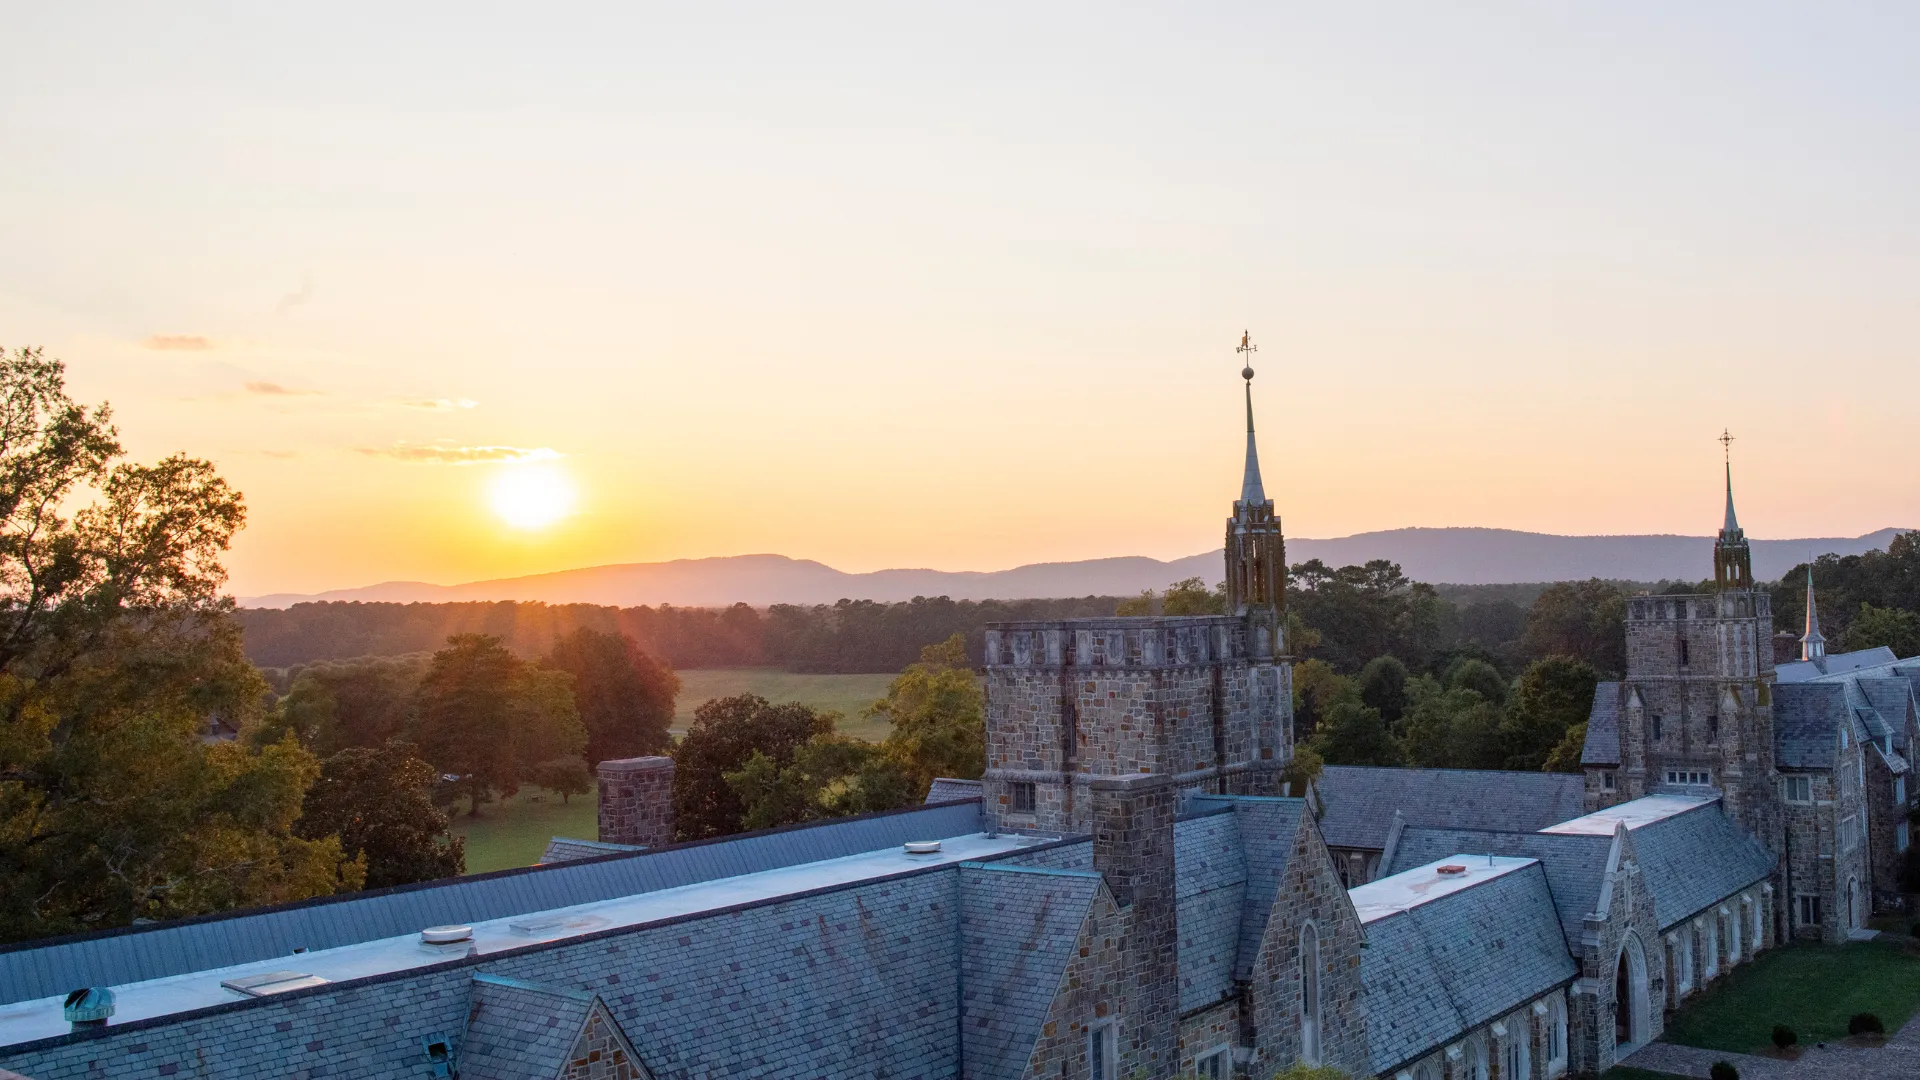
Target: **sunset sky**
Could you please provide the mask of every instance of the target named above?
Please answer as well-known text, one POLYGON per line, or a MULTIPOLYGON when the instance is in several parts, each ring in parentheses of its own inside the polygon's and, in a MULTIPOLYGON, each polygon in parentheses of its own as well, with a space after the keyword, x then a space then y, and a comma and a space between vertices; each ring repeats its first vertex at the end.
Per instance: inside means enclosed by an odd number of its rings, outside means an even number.
POLYGON ((78 398, 112 401, 129 451, 148 460, 179 449, 212 459, 247 496, 252 518, 230 559, 235 594, 316 590, 398 579, 453 582, 613 562, 773 551, 858 571, 894 566, 976 569, 1121 554, 1183 557, 1218 545, 1242 454, 1238 335, 1252 330, 1265 479, 1291 535, 1321 537, 1409 525, 1490 525, 1560 533, 1709 532, 1719 523, 1720 429, 1730 426, 1742 522, 1755 537, 1836 536, 1920 523, 1914 432, 1920 374, 1920 7, 1893 4, 1315 5, 912 4, 100 5, 12 5, 0 88, 0 345, 40 345, 65 361, 78 398))

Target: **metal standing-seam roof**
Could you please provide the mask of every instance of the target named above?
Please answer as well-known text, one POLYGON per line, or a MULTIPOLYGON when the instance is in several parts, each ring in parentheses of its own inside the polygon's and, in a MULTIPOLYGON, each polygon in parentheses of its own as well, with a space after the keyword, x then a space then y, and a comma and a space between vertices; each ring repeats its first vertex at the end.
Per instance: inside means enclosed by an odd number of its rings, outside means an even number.
POLYGON ((1583 812, 1584 778, 1577 774, 1507 771, 1328 766, 1315 788, 1325 809, 1318 824, 1329 847, 1383 850, 1396 809, 1412 827, 1531 831, 1578 815, 1583 812))
POLYGON ((892 847, 907 841, 965 835, 981 830, 979 803, 961 803, 871 815, 665 848, 653 852, 597 858, 360 893, 279 906, 16 945, 0 950, 0 1005, 62 994, 79 987, 118 985, 412 933, 429 926, 476 922, 564 907, 892 847))
POLYGON ((1460 1036, 1572 981, 1579 973, 1566 947, 1544 868, 1534 863, 1366 923, 1367 949, 1361 954, 1363 990, 1367 1010, 1371 1071, 1382 1076, 1460 1036))

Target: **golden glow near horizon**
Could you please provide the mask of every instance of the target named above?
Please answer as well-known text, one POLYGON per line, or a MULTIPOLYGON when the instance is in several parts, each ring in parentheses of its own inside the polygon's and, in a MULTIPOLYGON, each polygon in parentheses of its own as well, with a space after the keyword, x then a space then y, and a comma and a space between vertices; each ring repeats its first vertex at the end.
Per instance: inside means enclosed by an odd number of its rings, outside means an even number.
POLYGON ((1254 396, 1266 486, 1292 537, 1414 526, 1481 525, 1560 533, 1713 533, 1720 519, 1720 430, 1740 431, 1733 467, 1742 523, 1755 538, 1852 535, 1920 522, 1910 411, 1920 396, 1920 72, 1907 55, 1920 13, 1906 8, 1537 8, 1476 15, 1418 5, 1085 12, 1059 7, 582 6, 568 12, 348 5, 194 13, 171 5, 31 6, 9 16, 10 62, 0 69, 0 252, 0 345, 45 345, 82 401, 111 400, 127 447, 145 461, 179 450, 213 459, 248 499, 250 519, 228 563, 238 596, 412 579, 449 583, 609 563, 772 551, 856 571, 908 565, 967 570, 1127 554, 1172 558, 1214 549, 1239 482, 1244 429, 1236 342, 1245 327, 1263 344, 1254 396))

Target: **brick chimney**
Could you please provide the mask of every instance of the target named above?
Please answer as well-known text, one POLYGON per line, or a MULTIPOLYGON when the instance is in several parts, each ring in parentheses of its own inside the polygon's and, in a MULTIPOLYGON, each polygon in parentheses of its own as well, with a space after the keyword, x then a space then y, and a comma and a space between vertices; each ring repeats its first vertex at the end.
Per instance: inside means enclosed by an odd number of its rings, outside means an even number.
POLYGON ((1139 774, 1090 780, 1094 870, 1102 874, 1115 900, 1125 911, 1127 960, 1121 1076, 1173 1077, 1178 1067, 1178 929, 1175 905, 1174 824, 1178 793, 1173 777, 1163 774, 1139 774))

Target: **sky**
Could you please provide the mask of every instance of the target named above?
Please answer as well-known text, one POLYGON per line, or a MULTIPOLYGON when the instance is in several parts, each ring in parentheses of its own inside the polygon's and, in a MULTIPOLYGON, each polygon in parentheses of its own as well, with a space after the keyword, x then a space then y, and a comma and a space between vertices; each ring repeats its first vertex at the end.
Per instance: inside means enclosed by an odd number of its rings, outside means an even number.
POLYGON ((1250 330, 1265 481, 1291 536, 1327 537, 1401 526, 1491 525, 1555 533, 1711 533, 1721 517, 1721 430, 1730 428, 1741 520, 1753 537, 1840 536, 1920 523, 1912 422, 1920 382, 1920 9, 1898 4, 541 4, 113 5, 7 4, 0 108, 0 346, 38 345, 64 361, 77 398, 110 402, 131 456, 204 456, 245 493, 251 517, 228 560, 235 594, 317 590, 401 579, 448 583, 610 563, 772 551, 856 571, 901 566, 973 569, 1116 555, 1185 556, 1214 548, 1239 483, 1243 408, 1235 344, 1250 330))

